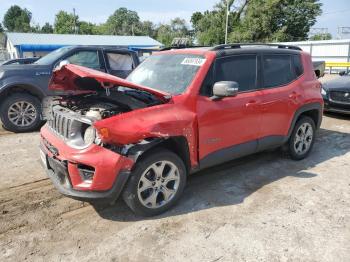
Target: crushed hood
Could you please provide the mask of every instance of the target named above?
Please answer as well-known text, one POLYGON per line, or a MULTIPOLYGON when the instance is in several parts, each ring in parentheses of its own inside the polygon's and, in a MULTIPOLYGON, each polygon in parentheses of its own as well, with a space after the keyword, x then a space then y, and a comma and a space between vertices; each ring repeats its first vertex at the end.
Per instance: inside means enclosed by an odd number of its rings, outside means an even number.
POLYGON ((68 64, 57 70, 55 70, 49 84, 49 90, 70 92, 74 93, 84 91, 96 91, 96 88, 102 88, 107 89, 117 85, 134 89, 145 91, 154 95, 164 101, 169 99, 170 94, 144 86, 136 84, 121 78, 102 72, 88 68, 72 64, 68 64))

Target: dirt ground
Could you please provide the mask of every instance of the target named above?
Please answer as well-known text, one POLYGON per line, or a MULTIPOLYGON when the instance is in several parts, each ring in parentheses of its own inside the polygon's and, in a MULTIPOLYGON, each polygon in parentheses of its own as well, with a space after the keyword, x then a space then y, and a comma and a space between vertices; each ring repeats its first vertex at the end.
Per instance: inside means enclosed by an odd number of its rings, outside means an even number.
POLYGON ((93 206, 61 196, 46 177, 40 165, 38 149, 39 133, 17 134, 0 131, 1 176, 0 191, 0 261, 171 261, 345 261, 350 261, 350 117, 326 115, 312 153, 307 159, 297 162, 291 160, 278 151, 261 153, 228 163, 191 176, 182 198, 175 208, 160 216, 146 219, 135 216, 121 200, 114 206, 93 206))

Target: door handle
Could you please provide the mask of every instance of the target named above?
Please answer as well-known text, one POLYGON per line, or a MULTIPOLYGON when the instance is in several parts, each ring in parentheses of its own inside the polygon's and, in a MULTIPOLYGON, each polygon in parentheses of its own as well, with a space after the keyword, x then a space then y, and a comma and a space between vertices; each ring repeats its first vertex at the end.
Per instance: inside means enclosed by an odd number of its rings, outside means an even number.
POLYGON ((252 107, 256 105, 258 103, 254 100, 247 102, 245 106, 248 108, 248 107, 252 107))

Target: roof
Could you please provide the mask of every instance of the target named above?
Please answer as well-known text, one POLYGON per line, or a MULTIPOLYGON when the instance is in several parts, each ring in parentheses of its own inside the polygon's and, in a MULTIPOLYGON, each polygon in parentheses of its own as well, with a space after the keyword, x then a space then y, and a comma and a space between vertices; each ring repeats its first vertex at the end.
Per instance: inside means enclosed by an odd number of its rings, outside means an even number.
POLYGON ((84 44, 85 45, 93 45, 98 46, 102 45, 115 46, 142 47, 144 48, 151 47, 161 47, 164 45, 148 36, 126 36, 104 35, 83 35, 61 34, 46 34, 24 33, 6 33, 8 39, 14 46, 29 45, 43 45, 47 46, 50 45, 55 46, 78 45, 84 44))

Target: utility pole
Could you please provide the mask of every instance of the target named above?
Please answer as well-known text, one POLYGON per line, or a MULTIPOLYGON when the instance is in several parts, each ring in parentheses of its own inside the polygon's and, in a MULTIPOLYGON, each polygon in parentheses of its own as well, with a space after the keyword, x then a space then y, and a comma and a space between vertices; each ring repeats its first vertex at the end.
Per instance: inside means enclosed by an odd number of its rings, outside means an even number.
POLYGON ((74 34, 77 34, 77 26, 76 15, 75 8, 73 8, 74 23, 73 27, 74 26, 73 28, 74 34))
POLYGON ((225 44, 227 44, 228 38, 228 28, 229 12, 229 1, 231 0, 226 0, 226 5, 227 3, 226 10, 226 23, 225 38, 225 44))

